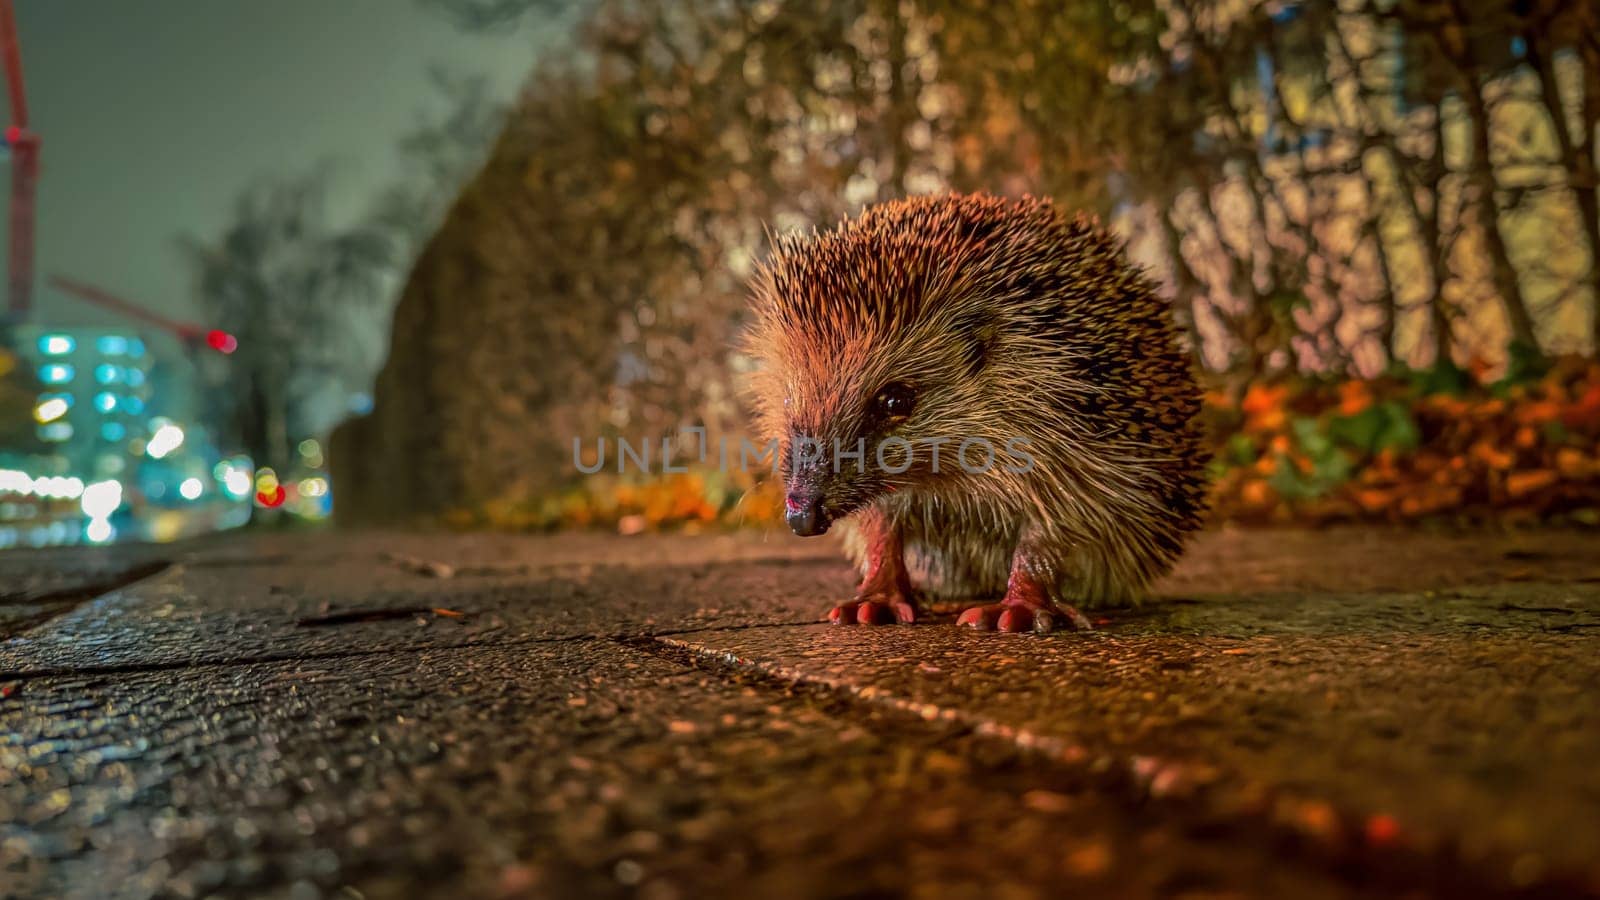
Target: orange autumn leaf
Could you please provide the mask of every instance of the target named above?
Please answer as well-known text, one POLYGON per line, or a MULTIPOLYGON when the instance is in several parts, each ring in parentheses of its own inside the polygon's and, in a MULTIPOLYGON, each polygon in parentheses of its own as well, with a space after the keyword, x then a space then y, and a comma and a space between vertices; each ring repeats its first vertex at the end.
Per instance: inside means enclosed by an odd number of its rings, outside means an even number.
POLYGON ((1521 498, 1555 484, 1560 480, 1557 472, 1546 469, 1512 473, 1507 477, 1505 485, 1507 493, 1513 498, 1521 498))
POLYGON ((1457 505, 1461 499, 1461 492, 1455 488, 1431 488, 1403 497, 1400 506, 1401 514, 1410 517, 1425 515, 1442 511, 1457 505))
POLYGON ((1249 506, 1263 507, 1271 504, 1274 493, 1271 488, 1264 480, 1252 480, 1244 483, 1240 490, 1240 499, 1249 506))
POLYGON ((1261 431, 1275 431, 1283 427, 1288 418, 1284 406, 1290 388, 1286 385, 1276 385, 1254 384, 1247 390, 1241 402, 1240 407, 1247 417, 1246 427, 1250 430, 1261 431))
POLYGON ((1566 427, 1575 430, 1587 431, 1600 430, 1600 380, 1590 386, 1585 392, 1562 413, 1561 420, 1566 427))
POLYGON ((1563 479, 1574 480, 1582 480, 1591 477, 1600 472, 1600 463, 1590 459, 1580 450, 1568 447, 1558 450, 1555 457, 1556 469, 1563 479))
POLYGON ((1535 426, 1554 421, 1560 418, 1563 412, 1561 404, 1552 400, 1545 400, 1521 404, 1517 407, 1515 417, 1517 422, 1526 426, 1535 426))
POLYGON ((1391 490, 1373 489, 1362 489, 1354 492, 1353 497, 1358 506, 1368 512, 1378 512, 1393 505, 1396 496, 1391 490))
POLYGON ((1469 452, 1473 458, 1492 470, 1501 471, 1510 469, 1515 461, 1514 456, 1508 452, 1499 449, 1486 440, 1481 440, 1474 444, 1469 452))
POLYGON ((1357 415, 1369 407, 1373 401, 1371 390, 1367 382, 1357 381, 1349 381, 1339 385, 1340 402, 1338 408, 1340 414, 1347 417, 1357 415))

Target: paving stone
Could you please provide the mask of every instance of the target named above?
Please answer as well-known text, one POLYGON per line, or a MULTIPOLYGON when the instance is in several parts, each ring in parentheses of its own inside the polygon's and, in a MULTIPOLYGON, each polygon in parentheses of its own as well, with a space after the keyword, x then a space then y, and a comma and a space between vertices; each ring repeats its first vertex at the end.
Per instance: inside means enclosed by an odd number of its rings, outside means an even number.
POLYGON ((507 649, 433 649, 348 660, 316 660, 34 680, 0 709, 0 838, 0 869, 17 895, 75 897, 240 894, 389 897, 434 896, 862 896, 911 893, 932 897, 1055 896, 1062 892, 1148 896, 1227 889, 1262 896, 1344 897, 1388 888, 1234 846, 1240 833, 1197 816, 1159 816, 1099 792, 1080 773, 1020 754, 1010 743, 760 683, 746 684, 614 641, 590 639, 507 649))
POLYGON ((15 613, 0 649, 0 897, 361 896, 1168 896, 1600 895, 1600 775, 1600 538, 1583 532, 1459 535, 1350 531, 1208 533, 1144 609, 1096 614, 1096 632, 1042 637, 979 635, 952 627, 953 605, 925 626, 870 628, 811 625, 852 587, 853 576, 827 541, 719 535, 665 537, 244 533, 170 546, 0 556, 1 612, 45 598, 36 614, 15 613))
POLYGON ((1599 885, 1600 805, 1600 703, 1600 587, 1516 586, 1445 597, 1414 595, 1328 595, 1206 599, 1105 620, 1094 634, 987 636, 949 627, 806 627, 679 635, 668 639, 689 651, 789 682, 811 684, 931 718, 960 722, 1017 740, 1075 764, 1122 769, 1157 793, 1205 793, 1209 804, 1283 820, 1314 840, 1374 839, 1490 867, 1510 884, 1555 869, 1599 885))

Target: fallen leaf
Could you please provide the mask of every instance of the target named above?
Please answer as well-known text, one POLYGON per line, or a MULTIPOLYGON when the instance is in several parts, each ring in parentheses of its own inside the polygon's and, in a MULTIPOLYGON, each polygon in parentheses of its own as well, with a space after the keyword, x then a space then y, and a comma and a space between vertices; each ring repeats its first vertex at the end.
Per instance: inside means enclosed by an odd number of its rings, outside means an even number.
POLYGON ((1506 481, 1506 491, 1513 498, 1521 498, 1555 484, 1560 480, 1557 472, 1545 469, 1517 472, 1508 475, 1506 481))

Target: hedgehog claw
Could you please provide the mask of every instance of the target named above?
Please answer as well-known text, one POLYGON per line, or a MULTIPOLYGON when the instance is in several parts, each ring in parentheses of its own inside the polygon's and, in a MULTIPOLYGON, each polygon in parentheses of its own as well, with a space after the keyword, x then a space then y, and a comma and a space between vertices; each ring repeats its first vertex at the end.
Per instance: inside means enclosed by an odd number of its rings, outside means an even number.
POLYGON ((1002 602, 1002 603, 970 607, 961 613, 956 624, 982 631, 998 631, 1004 633, 1051 633, 1062 625, 1071 630, 1087 631, 1093 628, 1086 618, 1074 608, 1053 603, 1046 606, 1002 602))
POLYGON ((852 624, 871 625, 894 624, 914 624, 917 620, 918 610, 914 602, 905 598, 888 599, 858 599, 835 607, 829 612, 828 621, 832 624, 852 624))

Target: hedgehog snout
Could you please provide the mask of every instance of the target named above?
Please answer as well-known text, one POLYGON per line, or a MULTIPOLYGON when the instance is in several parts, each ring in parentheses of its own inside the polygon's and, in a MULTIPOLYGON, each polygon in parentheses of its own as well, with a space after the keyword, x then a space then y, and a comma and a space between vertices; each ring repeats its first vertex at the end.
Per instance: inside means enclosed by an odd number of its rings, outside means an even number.
POLYGON ((785 467, 786 480, 785 519, 792 531, 799 536, 813 536, 825 533, 831 524, 832 518, 825 503, 831 478, 827 463, 826 444, 810 433, 795 429, 791 434, 786 448, 785 467))
POLYGON ((805 488, 794 489, 792 486, 785 497, 785 519, 792 531, 798 536, 814 536, 824 534, 831 525, 831 520, 824 506, 822 493, 818 490, 805 488))

